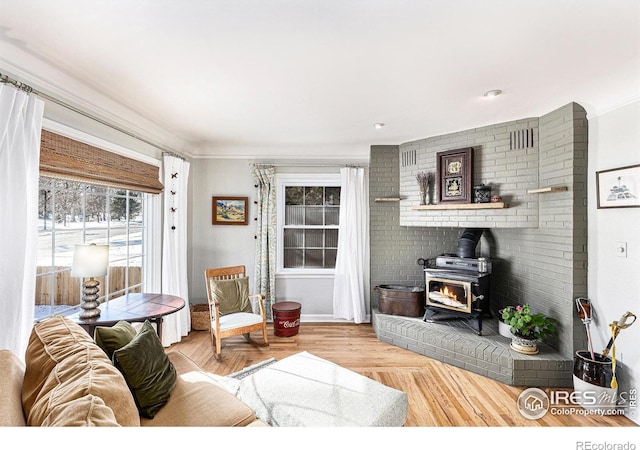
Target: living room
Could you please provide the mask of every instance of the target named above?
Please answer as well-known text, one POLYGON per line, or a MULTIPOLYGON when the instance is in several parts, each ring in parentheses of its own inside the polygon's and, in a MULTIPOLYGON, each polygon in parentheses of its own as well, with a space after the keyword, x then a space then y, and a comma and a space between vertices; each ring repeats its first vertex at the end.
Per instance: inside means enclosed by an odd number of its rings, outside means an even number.
MULTIPOLYGON (((493 260, 497 274, 508 281, 509 288, 497 292, 495 306, 521 300, 558 319, 560 331, 549 343, 566 358, 591 343, 596 350, 605 348, 611 336, 609 325, 627 311, 637 313, 639 282, 638 208, 609 208, 600 206, 598 172, 640 165, 640 122, 638 1, 545 3, 538 5, 464 2, 456 6, 417 4, 388 5, 384 2, 294 6, 283 1, 259 7, 253 2, 214 2, 193 10, 164 1, 165 16, 152 4, 97 6, 93 12, 74 2, 61 2, 55 8, 35 0, 1 5, 0 73, 51 96, 45 99, 43 129, 153 165, 162 172, 163 153, 172 153, 190 163, 186 200, 186 300, 190 305, 207 303, 204 269, 243 264, 255 286, 258 195, 254 169, 273 166, 282 186, 304 175, 327 184, 339 182, 342 167, 366 167, 369 178, 370 273, 363 324, 371 323, 379 302, 376 286, 384 284, 424 285, 423 272, 416 260, 454 251, 464 228, 485 228, 478 250, 493 260), (497 211, 450 214, 448 219, 430 223, 443 213, 411 209, 419 203, 415 171, 436 171, 436 152, 473 146, 477 183, 489 183, 510 207, 497 211), (469 134, 510 123, 529 124, 535 131, 535 160, 518 159, 504 164, 520 178, 521 162, 534 174, 533 187, 508 182, 508 175, 487 171, 487 142, 469 134), (248 224, 225 227, 212 223, 213 196, 247 198, 248 224), (570 117, 562 152, 550 152, 543 129, 556 127, 557 114, 570 117), (589 340, 572 300, 588 296, 594 310, 589 340), (417 150, 419 165, 407 171, 401 166, 402 153, 417 150), (553 186, 566 187, 566 191, 532 194, 526 191, 553 186), (179 39, 190 32, 204 35, 191 46, 179 39), (482 94, 497 87, 504 92, 491 100, 482 94), (131 7, 126 24, 118 16, 131 7), (535 19, 538 26, 526 31, 526 23, 535 19), (77 15, 63 18, 71 6, 77 15), (525 216, 530 223, 512 226, 525 216), (149 39, 137 38, 142 29, 149 39), (374 201, 394 197, 398 201, 374 201)), ((284 268, 283 249, 278 249, 274 299, 301 302, 301 334, 306 323, 355 323, 334 314, 332 270, 298 271, 284 268)), ((626 329, 616 340, 620 391, 631 392, 640 381, 639 327, 626 329)), ((162 221, 159 207, 154 220, 162 221)))

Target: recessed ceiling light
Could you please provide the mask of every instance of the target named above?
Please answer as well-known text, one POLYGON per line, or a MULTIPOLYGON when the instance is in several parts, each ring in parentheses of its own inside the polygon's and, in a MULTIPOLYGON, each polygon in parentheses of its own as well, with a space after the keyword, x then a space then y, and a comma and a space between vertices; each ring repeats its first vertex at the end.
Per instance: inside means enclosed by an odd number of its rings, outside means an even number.
POLYGON ((381 129, 386 125, 383 123, 375 123, 374 126, 377 129, 381 129))
POLYGON ((484 96, 487 97, 491 98, 496 97, 502 93, 502 91, 497 89, 495 90, 490 90, 484 93, 484 96))

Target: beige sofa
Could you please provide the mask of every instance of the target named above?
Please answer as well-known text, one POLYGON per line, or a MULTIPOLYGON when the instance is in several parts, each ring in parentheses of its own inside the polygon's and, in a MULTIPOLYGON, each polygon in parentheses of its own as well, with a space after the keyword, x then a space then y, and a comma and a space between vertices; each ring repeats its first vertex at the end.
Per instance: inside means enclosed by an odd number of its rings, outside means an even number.
POLYGON ((80 326, 62 316, 56 316, 34 326, 23 362, 8 350, 0 350, 0 426, 7 426, 179 426, 265 426, 264 422, 257 419, 253 410, 226 390, 220 382, 221 378, 204 371, 181 352, 166 351, 177 376, 168 399, 152 418, 142 417, 134 395, 121 371, 113 364, 107 355, 80 326))

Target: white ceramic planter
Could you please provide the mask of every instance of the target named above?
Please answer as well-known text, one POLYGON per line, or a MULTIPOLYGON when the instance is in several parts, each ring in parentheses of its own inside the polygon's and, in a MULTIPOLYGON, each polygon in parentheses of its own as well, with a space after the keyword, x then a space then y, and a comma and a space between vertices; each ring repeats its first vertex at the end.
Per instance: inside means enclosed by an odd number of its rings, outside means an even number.
POLYGON ((504 337, 510 338, 512 337, 512 333, 510 331, 510 327, 502 321, 502 310, 498 310, 497 312, 498 318, 498 331, 500 335, 504 337))
POLYGON ((512 333, 510 331, 510 327, 500 320, 498 320, 498 330, 500 335, 504 337, 510 338, 512 337, 512 333))

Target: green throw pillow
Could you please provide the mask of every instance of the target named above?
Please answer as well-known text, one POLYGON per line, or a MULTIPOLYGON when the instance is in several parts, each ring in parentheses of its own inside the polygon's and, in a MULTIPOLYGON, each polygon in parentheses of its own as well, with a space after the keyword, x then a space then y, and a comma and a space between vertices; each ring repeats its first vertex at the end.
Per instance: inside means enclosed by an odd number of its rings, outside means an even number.
POLYGON ((253 312, 251 304, 249 300, 249 276, 240 278, 228 280, 220 280, 210 279, 210 285, 212 296, 212 300, 219 302, 219 310, 221 316, 231 313, 240 312, 253 312))
POLYGON ((134 339, 137 333, 136 329, 128 321, 120 321, 111 327, 101 326, 96 326, 94 333, 94 342, 106 353, 110 360, 112 359, 113 352, 127 345, 130 341, 134 339))
POLYGON ((146 321, 140 331, 130 343, 114 352, 113 359, 115 366, 122 372, 138 406, 141 416, 152 419, 168 400, 177 380, 177 374, 175 368, 166 354, 159 338, 149 321, 146 321))

